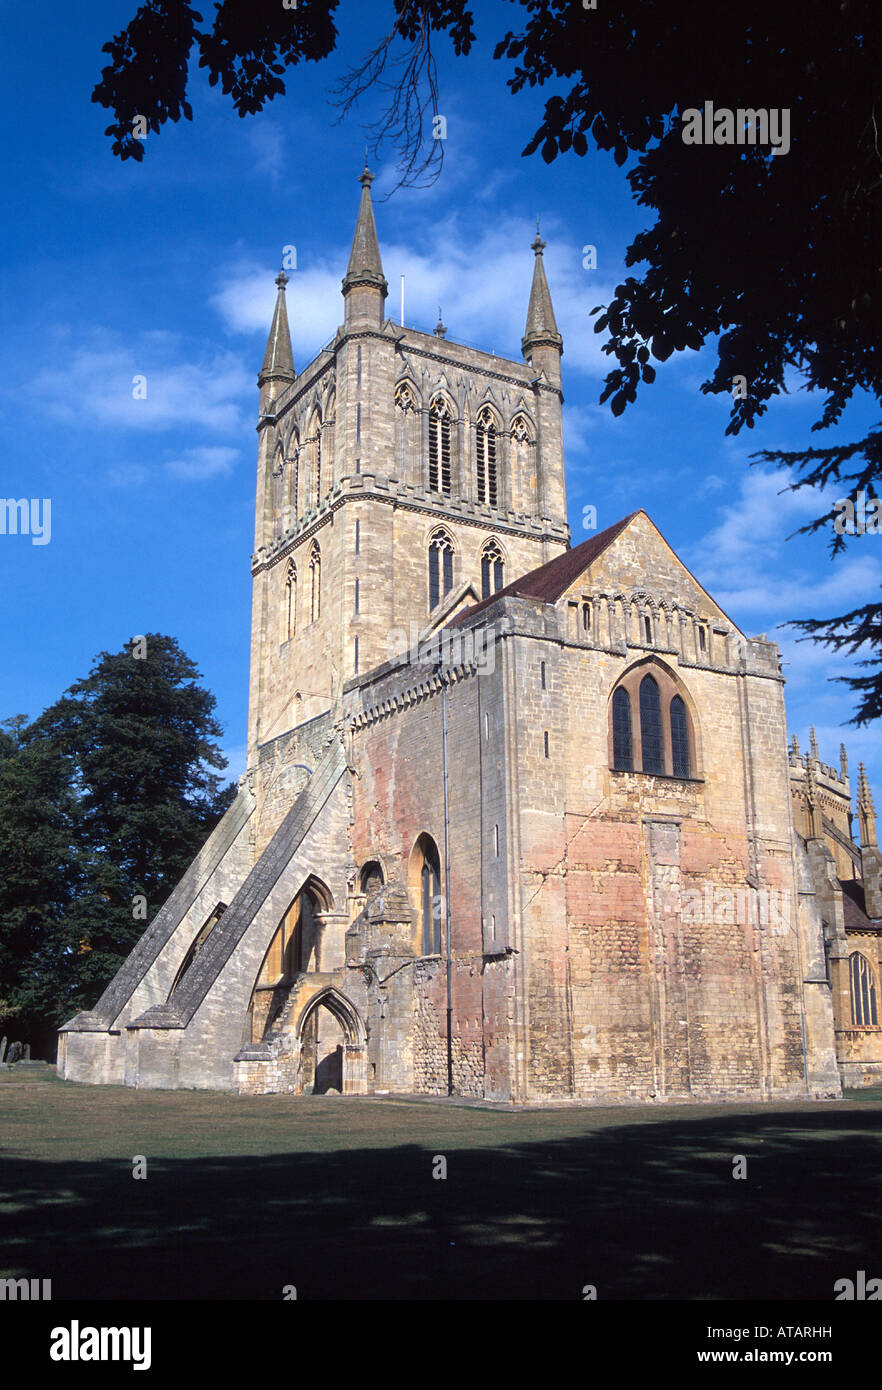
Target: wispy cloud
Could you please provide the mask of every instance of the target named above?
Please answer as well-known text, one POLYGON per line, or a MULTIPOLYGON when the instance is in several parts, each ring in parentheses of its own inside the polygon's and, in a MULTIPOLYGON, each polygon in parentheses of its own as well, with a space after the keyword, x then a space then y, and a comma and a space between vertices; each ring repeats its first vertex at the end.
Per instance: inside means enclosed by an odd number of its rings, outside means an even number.
MULTIPOLYGON (((400 276, 405 275, 405 323, 431 332, 440 306, 450 338, 519 359, 533 272, 533 257, 529 248, 536 230, 527 218, 471 219, 467 235, 455 213, 434 223, 428 247, 402 242, 382 243, 381 253, 390 291, 385 312, 396 321, 400 318, 400 276)), ((567 232, 555 237, 555 227, 542 228, 549 243, 544 256, 558 325, 564 339, 568 367, 595 376, 606 376, 611 360, 600 351, 604 335, 594 335, 589 309, 612 296, 614 282, 600 283, 581 267, 581 249, 567 232)), ((296 362, 303 365, 329 340, 342 315, 341 284, 350 246, 339 243, 316 260, 298 248, 298 269, 292 273, 287 295, 296 362)), ((277 268, 240 261, 229 266, 212 302, 232 332, 266 333, 272 316, 277 268)))
POLYGON ((175 477, 187 480, 205 480, 213 477, 229 475, 240 456, 240 450, 225 446, 200 446, 184 450, 178 458, 167 461, 164 465, 166 472, 175 477))
POLYGON ((240 428, 244 420, 243 407, 253 395, 253 378, 237 355, 229 351, 210 352, 189 357, 172 334, 149 333, 129 344, 98 328, 81 334, 70 331, 55 339, 52 365, 37 374, 34 385, 54 418, 70 424, 111 426, 123 430, 154 431, 180 425, 205 431, 225 433, 240 428))

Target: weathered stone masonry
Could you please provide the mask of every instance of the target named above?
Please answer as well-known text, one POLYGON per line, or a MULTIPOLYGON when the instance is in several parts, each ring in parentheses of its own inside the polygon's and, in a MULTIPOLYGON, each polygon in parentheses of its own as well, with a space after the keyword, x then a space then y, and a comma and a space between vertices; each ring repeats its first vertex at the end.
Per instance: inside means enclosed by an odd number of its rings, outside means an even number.
POLYGON ((234 804, 95 1007, 61 1030, 58 1066, 71 1080, 242 1091, 457 1094, 520 1103, 838 1096, 841 1074, 860 1085, 882 1068, 875 997, 882 908, 872 797, 863 782, 859 795, 860 847, 854 842, 846 773, 788 751, 782 679, 775 645, 742 634, 684 566, 642 510, 570 550, 562 451, 560 341, 538 240, 520 363, 394 324, 384 316, 386 288, 366 172, 351 259, 343 283, 344 320, 327 350, 295 372, 282 274, 260 385, 248 765, 234 804))

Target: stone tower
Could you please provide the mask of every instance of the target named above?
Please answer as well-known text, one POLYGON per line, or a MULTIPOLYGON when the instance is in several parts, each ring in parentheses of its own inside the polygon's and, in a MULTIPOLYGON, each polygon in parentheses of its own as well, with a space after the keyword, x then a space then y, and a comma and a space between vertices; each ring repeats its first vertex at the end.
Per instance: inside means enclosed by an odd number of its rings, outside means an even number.
POLYGON ((542 261, 543 242, 536 236, 533 280, 522 343, 523 365, 447 340, 441 323, 432 334, 397 325, 384 315, 387 293, 370 192, 373 175, 366 167, 360 177, 361 199, 349 263, 342 284, 344 317, 332 340, 300 374, 295 373, 286 305, 287 276, 279 275, 277 301, 261 373, 253 602, 249 745, 249 766, 254 764, 259 746, 338 704, 344 681, 385 661, 401 647, 402 636, 443 626, 457 610, 561 553, 568 545, 561 419, 560 339, 542 261))

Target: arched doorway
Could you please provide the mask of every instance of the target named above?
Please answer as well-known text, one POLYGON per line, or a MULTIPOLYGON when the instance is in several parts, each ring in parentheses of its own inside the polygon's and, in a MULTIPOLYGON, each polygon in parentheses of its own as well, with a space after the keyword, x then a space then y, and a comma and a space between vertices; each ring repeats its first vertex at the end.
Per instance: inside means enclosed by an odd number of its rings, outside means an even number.
POLYGON ((365 1034, 361 1021, 351 1003, 336 990, 332 988, 322 992, 308 1004, 302 1015, 297 1032, 300 1044, 301 1084, 304 1093, 323 1094, 334 1091, 343 1094, 362 1090, 365 1034))
POLYGON ((301 1041, 302 1070, 304 1089, 307 1093, 323 1094, 333 1091, 343 1093, 343 1055, 345 1038, 341 1023, 326 1006, 320 1005, 311 1010, 302 1030, 301 1041))

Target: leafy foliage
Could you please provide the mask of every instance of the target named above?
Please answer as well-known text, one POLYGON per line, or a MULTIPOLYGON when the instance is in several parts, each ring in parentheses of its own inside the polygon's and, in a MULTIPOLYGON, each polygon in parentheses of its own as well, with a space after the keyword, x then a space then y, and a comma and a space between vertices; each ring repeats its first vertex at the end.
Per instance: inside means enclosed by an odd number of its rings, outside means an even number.
POLYGON ((222 788, 217 771, 226 765, 214 741, 223 732, 212 714, 215 698, 196 683, 199 672, 172 637, 147 635, 145 659, 136 659, 130 646, 118 653, 101 652, 91 672, 30 725, 21 715, 0 729, 0 1022, 17 1020, 22 1034, 51 1030, 80 1008, 92 1007, 234 796, 233 786, 222 788), (135 915, 135 896, 146 898, 144 913, 135 915))

